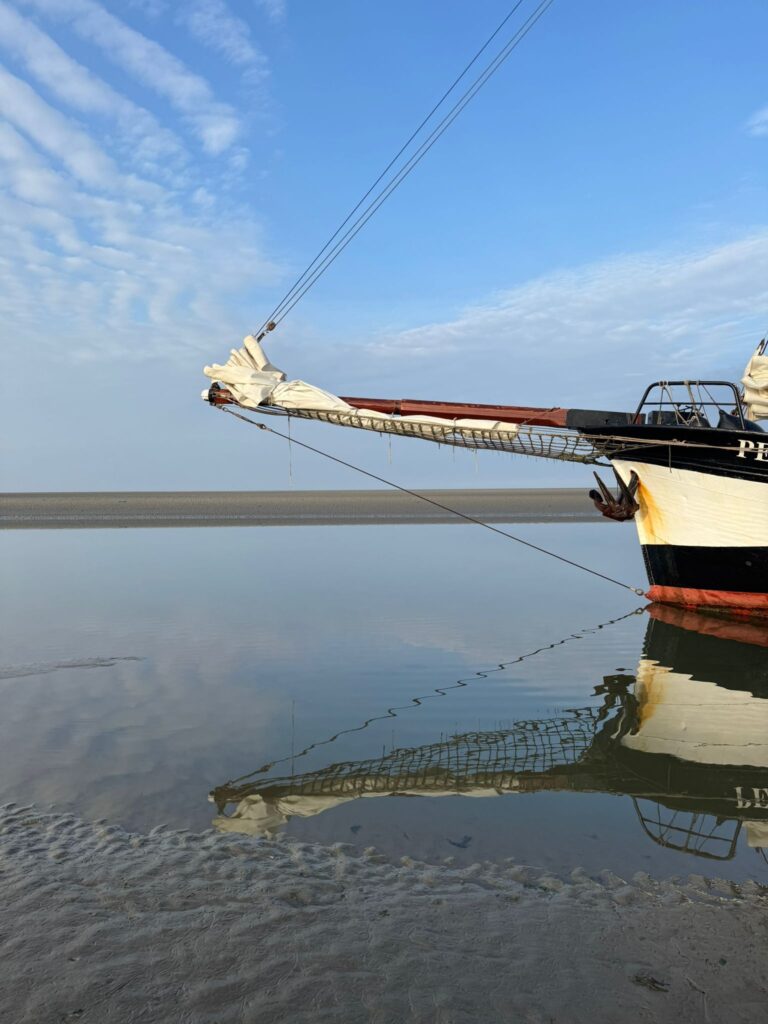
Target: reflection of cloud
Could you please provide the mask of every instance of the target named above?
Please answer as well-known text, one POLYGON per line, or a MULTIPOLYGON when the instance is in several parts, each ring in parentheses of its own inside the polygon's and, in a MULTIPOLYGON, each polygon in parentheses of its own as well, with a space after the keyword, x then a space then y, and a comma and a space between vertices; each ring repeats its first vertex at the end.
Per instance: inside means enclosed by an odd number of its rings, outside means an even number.
MULTIPOLYGON (((150 617, 115 630, 113 604, 102 622, 91 623, 91 628, 141 650, 141 657, 114 659, 70 659, 3 672, 0 735, 3 767, 2 794, 8 799, 76 806, 88 818, 106 817, 131 825, 150 826, 170 819, 187 826, 197 813, 199 826, 207 820, 206 794, 213 780, 231 774, 231 764, 250 763, 254 750, 267 748, 276 724, 284 728, 289 715, 290 699, 279 693, 270 678, 270 657, 260 663, 249 646, 238 645, 236 636, 193 617, 187 623, 183 614, 174 618, 171 637, 165 638, 150 617), (67 678, 52 686, 51 673, 67 667, 67 678), (17 675, 26 675, 23 686, 10 683, 17 675)), ((81 644, 84 630, 72 630, 70 625, 47 635, 47 642, 64 649, 68 635, 81 644)), ((27 650, 35 644, 32 636, 26 642, 27 650)))
POLYGON ((13 679, 50 674, 64 669, 99 668, 105 668, 112 667, 119 662, 126 661, 139 661, 143 659, 135 656, 125 656, 121 657, 97 657, 45 663, 0 667, 0 679, 13 679))

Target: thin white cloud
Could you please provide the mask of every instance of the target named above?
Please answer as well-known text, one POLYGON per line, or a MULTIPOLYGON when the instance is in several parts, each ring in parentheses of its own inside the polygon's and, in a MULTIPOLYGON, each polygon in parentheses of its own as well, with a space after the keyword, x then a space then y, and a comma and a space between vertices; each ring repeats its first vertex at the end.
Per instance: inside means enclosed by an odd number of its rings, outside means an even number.
POLYGON ((224 0, 189 0, 179 8, 178 19, 199 42, 219 53, 227 60, 244 71, 246 78, 255 83, 268 75, 266 58, 253 42, 249 25, 242 19, 234 15, 224 0))
POLYGON ((262 9, 267 15, 269 19, 276 23, 282 22, 285 18, 287 11, 287 4, 286 0, 255 0, 256 6, 262 9))
POLYGON ((415 368, 414 359, 429 367, 434 380, 455 378, 458 364, 466 368, 465 377, 472 389, 491 378, 497 390, 500 373, 515 375, 506 387, 515 400, 541 404, 592 393, 634 393, 643 377, 697 376, 716 370, 731 374, 740 371, 768 318, 768 230, 764 229, 739 240, 701 250, 678 253, 661 251, 628 256, 544 276, 520 285, 445 322, 433 323, 379 337, 367 348, 371 354, 415 368))
POLYGON ((11 343, 21 356, 31 343, 82 358, 135 358, 203 345, 202 338, 241 332, 227 305, 257 285, 274 281, 277 272, 260 250, 258 225, 247 219, 225 218, 208 204, 198 204, 193 215, 171 204, 165 196, 156 203, 135 201, 122 194, 112 197, 87 192, 63 172, 51 167, 18 131, 0 122, 0 309, 11 343), (52 319, 57 325, 53 335, 49 328, 52 319))
POLYGON ((0 65, 0 114, 43 149, 57 158, 76 179, 93 188, 110 191, 126 189, 136 194, 150 195, 159 188, 121 173, 111 157, 95 144, 89 135, 48 104, 25 82, 13 75, 0 65))
POLYGON ((209 83, 205 79, 189 70, 182 62, 163 47, 118 19, 94 0, 20 0, 25 4, 53 17, 63 20, 82 38, 99 47, 109 59, 131 75, 142 85, 166 99, 192 127, 207 152, 217 155, 233 144, 241 131, 238 117, 232 106, 216 101, 209 83))
POLYGON ((114 119, 127 144, 126 149, 135 164, 157 170, 158 162, 183 153, 183 148, 173 133, 159 125, 153 115, 121 95, 70 56, 53 40, 28 19, 23 17, 6 3, 0 0, 0 46, 22 63, 26 71, 59 99, 76 110, 114 119))
POLYGON ((156 18, 165 13, 168 7, 166 0, 128 0, 129 6, 139 10, 148 17, 152 18, 156 18))
POLYGON ((768 136, 768 105, 755 113, 747 122, 747 131, 754 136, 768 136))

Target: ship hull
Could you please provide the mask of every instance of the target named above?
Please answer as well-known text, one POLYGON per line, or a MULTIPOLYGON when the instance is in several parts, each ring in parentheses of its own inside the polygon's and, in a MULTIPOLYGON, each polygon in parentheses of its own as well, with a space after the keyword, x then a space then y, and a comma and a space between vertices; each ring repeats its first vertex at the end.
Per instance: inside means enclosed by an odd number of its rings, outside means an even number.
POLYGON ((693 607, 707 607, 768 615, 768 435, 727 431, 690 431, 690 447, 669 443, 667 430, 638 427, 634 430, 645 444, 628 447, 611 460, 618 475, 628 485, 636 474, 638 485, 635 497, 639 506, 635 519, 650 586, 647 596, 653 601, 693 607))

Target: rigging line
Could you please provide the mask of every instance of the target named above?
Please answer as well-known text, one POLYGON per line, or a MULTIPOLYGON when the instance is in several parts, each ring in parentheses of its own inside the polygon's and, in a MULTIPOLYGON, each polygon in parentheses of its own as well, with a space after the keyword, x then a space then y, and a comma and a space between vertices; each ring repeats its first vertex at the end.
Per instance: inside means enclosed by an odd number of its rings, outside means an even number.
POLYGON ((272 323, 279 324, 297 303, 335 261, 340 254, 421 160, 462 111, 504 62, 548 8, 555 0, 541 0, 540 4, 524 24, 475 81, 395 176, 379 193, 315 269, 300 290, 272 323))
POLYGON ((334 743, 341 736, 364 730, 375 722, 397 717, 397 711, 413 710, 427 700, 446 695, 450 690, 467 687, 472 683, 486 678, 489 674, 503 671, 528 659, 584 637, 643 612, 641 607, 618 617, 599 624, 582 629, 558 640, 501 663, 496 668, 476 671, 472 676, 458 679, 453 684, 435 688, 431 693, 412 698, 407 705, 388 707, 385 713, 368 718, 360 725, 341 730, 325 740, 314 742, 295 754, 276 759, 247 774, 228 781, 219 789, 245 782, 253 777, 270 771, 276 766, 289 760, 303 757, 317 748, 334 743))
MULTIPOLYGON (((302 277, 304 283, 297 282, 278 306, 280 313, 273 319, 266 321, 257 333, 256 337, 279 323, 328 268, 370 218, 420 161, 426 153, 522 40, 554 0, 541 0, 538 6, 522 26, 465 92, 417 151, 368 205, 353 224, 319 264, 312 271, 310 266, 302 277)), ((317 261, 330 244, 331 238, 313 263, 317 261)), ((362 200, 343 224, 346 224, 364 200, 362 200)), ((345 225, 341 225, 333 237, 337 236, 345 225)), ((375 183, 368 194, 375 188, 375 183)))
POLYGON ((468 72, 519 8, 526 0, 518 0, 512 8, 439 99, 365 193, 310 263, 300 277, 296 280, 278 305, 254 334, 256 337, 280 312, 284 305, 304 280, 338 235, 399 159, 468 72))
MULTIPOLYGON (((492 532, 509 539, 627 590, 639 596, 645 596, 645 590, 631 586, 549 550, 435 500, 384 478, 307 443, 291 438, 292 443, 379 482, 443 510, 464 520, 485 528, 492 532)), ((237 412, 226 406, 216 406, 219 410, 259 429, 265 431, 288 441, 288 435, 237 412)))

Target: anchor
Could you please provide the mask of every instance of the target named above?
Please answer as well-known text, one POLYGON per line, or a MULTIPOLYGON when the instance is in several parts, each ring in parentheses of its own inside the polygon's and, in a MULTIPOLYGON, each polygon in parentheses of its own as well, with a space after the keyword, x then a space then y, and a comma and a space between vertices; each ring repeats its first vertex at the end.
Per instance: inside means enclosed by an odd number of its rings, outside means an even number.
POLYGON ((614 496, 595 471, 594 475, 600 490, 590 490, 589 495, 598 510, 604 517, 618 521, 625 521, 632 520, 640 507, 634 497, 639 484, 639 479, 635 471, 631 472, 629 483, 627 485, 614 468, 614 474, 618 487, 618 496, 614 496))

